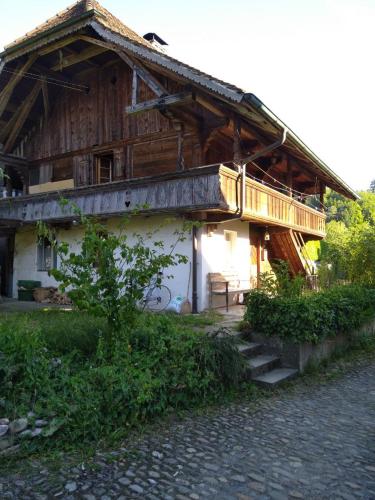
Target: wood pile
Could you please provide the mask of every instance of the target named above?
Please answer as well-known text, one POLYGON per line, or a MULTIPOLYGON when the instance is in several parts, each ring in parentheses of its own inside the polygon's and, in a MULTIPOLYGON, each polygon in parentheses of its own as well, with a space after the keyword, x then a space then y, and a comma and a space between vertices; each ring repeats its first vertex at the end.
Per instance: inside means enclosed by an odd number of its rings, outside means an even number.
POLYGON ((36 288, 33 293, 34 299, 36 302, 50 304, 67 305, 71 305, 71 301, 67 295, 60 292, 58 290, 56 287, 42 287, 40 288, 36 288))

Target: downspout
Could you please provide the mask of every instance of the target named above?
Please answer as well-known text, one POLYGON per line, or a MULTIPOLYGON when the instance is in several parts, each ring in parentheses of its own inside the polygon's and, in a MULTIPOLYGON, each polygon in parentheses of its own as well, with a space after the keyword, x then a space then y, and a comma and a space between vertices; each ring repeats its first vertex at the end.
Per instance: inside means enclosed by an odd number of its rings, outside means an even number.
POLYGON ((192 231, 192 313, 195 314, 198 312, 198 291, 197 268, 197 227, 193 224, 192 231))
POLYGON ((286 140, 287 136, 288 128, 283 127, 281 136, 278 140, 261 150, 241 160, 241 197, 240 208, 238 214, 233 215, 232 217, 220 222, 222 223, 231 221, 241 219, 245 210, 246 206, 246 179, 247 165, 262 156, 277 149, 278 148, 283 145, 286 140))
MULTIPOLYGON (((287 129, 283 128, 281 137, 276 141, 262 150, 252 155, 241 160, 241 201, 239 213, 224 221, 220 223, 241 219, 245 210, 246 200, 246 168, 248 164, 260 157, 280 147, 285 142, 287 135, 287 129)), ((198 295, 197 288, 198 290, 197 269, 197 227, 193 225, 192 232, 192 313, 198 313, 198 295)))

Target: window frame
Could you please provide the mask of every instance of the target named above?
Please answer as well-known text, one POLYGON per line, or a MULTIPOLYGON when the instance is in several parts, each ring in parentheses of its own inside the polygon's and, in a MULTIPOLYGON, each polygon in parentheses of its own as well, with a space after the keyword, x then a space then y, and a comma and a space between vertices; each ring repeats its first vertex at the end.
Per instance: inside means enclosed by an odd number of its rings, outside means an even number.
POLYGON ((48 272, 53 269, 57 269, 57 257, 56 246, 54 242, 53 244, 48 237, 40 237, 37 241, 37 251, 36 266, 38 272, 48 272), (50 250, 50 256, 46 256, 46 251, 49 246, 50 250), (50 259, 50 264, 49 266, 46 259, 50 259))

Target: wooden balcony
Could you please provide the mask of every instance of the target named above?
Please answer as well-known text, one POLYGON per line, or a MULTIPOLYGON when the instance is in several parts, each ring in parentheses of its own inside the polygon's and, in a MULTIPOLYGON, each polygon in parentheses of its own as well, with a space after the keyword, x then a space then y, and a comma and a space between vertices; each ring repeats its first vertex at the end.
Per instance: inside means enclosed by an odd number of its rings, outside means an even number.
MULTIPOLYGON (((286 195, 250 178, 246 178, 246 206, 243 214, 243 218, 251 221, 294 229, 304 233, 321 237, 325 237, 325 223, 326 215, 303 204, 286 195)), ((239 178, 238 173, 221 165, 220 170, 221 187, 224 199, 228 207, 228 210, 235 213, 240 206, 241 196, 241 181, 239 178)))
MULTIPOLYGON (((210 214, 209 218, 219 220, 237 214, 240 208, 241 180, 236 172, 222 165, 212 165, 157 176, 61 190, 9 198, 0 199, 0 223, 7 224, 34 223, 39 220, 50 221, 73 220, 76 216, 70 205, 62 206, 59 202, 62 197, 78 207, 84 215, 111 216, 118 216, 139 208, 141 212, 152 214, 167 212, 190 214, 196 212, 210 214)), ((289 228, 321 238, 325 236, 325 215, 300 203, 285 195, 249 178, 246 181, 246 205, 242 219, 271 226, 277 226, 289 228)))

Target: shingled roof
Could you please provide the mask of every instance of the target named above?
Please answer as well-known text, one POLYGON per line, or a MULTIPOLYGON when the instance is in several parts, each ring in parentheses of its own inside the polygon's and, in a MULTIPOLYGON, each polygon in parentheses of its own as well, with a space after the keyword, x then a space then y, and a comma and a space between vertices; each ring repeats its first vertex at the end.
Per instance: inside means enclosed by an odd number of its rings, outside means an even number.
POLYGON ((228 103, 244 116, 263 130, 273 134, 280 133, 280 129, 287 129, 289 133, 285 146, 302 154, 320 173, 325 175, 329 186, 351 198, 355 199, 359 196, 301 141, 302 140, 276 116, 255 96, 244 91, 236 86, 221 80, 177 60, 167 54, 161 53, 150 43, 125 25, 95 0, 80 0, 26 34, 5 47, 5 51, 0 54, 0 71, 6 64, 55 40, 60 39, 89 26, 97 35, 106 41, 126 51, 148 63, 158 66, 181 77, 186 81, 200 87, 228 103))
POLYGON ((79 0, 79 1, 60 12, 20 38, 5 46, 6 51, 7 51, 35 38, 45 34, 50 30, 57 27, 65 22, 77 20, 83 16, 87 15, 93 18, 109 29, 123 36, 132 41, 152 49, 154 48, 149 42, 125 25, 117 18, 95 0, 79 0))

